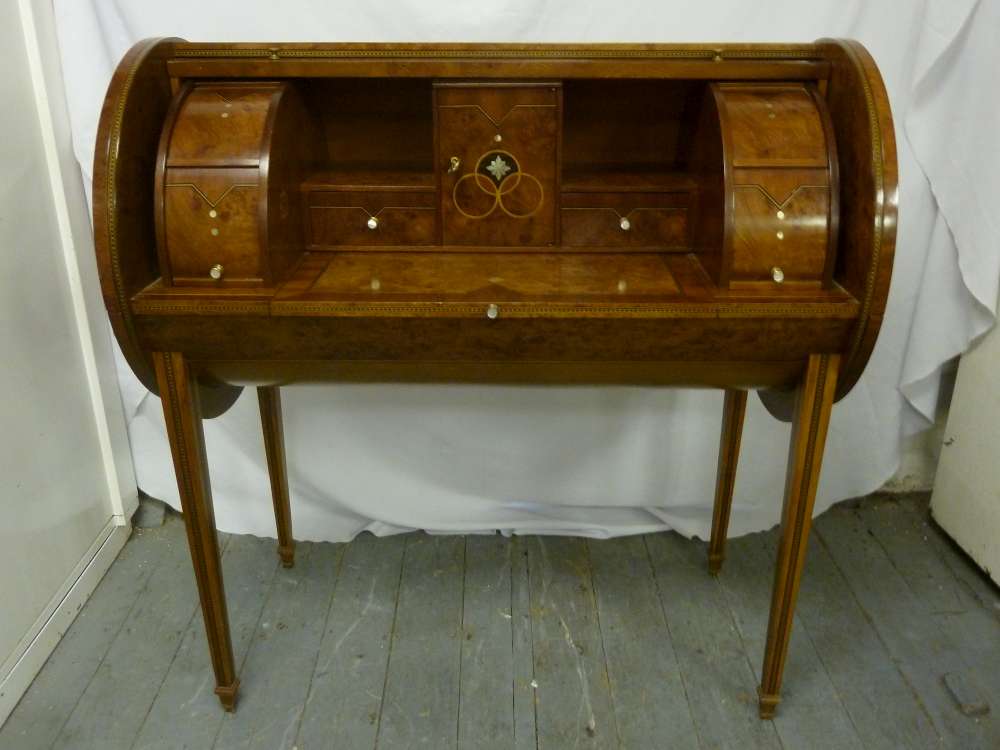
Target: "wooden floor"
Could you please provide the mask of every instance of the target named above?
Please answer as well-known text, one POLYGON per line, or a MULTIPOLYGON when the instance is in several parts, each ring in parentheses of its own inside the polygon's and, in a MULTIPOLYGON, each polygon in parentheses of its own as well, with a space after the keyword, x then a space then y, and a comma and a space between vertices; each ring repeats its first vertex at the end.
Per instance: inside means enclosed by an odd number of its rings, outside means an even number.
POLYGON ((926 499, 870 499, 837 507, 818 519, 807 562, 778 717, 765 723, 756 717, 755 686, 762 657, 776 532, 734 539, 719 579, 706 573, 706 545, 671 533, 604 541, 554 537, 444 536, 410 535, 378 539, 366 534, 348 545, 300 544, 294 570, 278 567, 274 541, 234 535, 224 539, 227 595, 243 689, 236 714, 224 715, 216 701, 181 520, 172 516, 160 529, 137 531, 0 733, 0 749, 46 748, 299 748, 740 748, 1000 748, 1000 595, 927 519, 926 499), (988 702, 991 714, 964 716, 942 678, 948 673, 968 703, 988 702))

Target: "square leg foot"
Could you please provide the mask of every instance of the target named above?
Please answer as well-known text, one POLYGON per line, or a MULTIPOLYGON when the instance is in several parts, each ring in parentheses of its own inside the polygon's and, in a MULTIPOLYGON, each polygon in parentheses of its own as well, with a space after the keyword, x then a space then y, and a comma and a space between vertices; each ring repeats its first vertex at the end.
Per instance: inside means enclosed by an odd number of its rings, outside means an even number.
POLYGON ((234 712, 240 683, 238 678, 230 686, 217 686, 214 691, 218 697, 223 708, 227 712, 234 712))
POLYGON ((294 565, 294 544, 287 546, 278 546, 278 552, 283 568, 292 568, 294 565))
POLYGON ((715 576, 719 574, 724 559, 722 555, 716 555, 710 554, 708 558, 708 570, 711 575, 715 576))
POLYGON ((759 714, 761 719, 772 719, 775 715, 778 704, 780 701, 780 695, 776 694, 765 694, 758 688, 759 708, 759 714))

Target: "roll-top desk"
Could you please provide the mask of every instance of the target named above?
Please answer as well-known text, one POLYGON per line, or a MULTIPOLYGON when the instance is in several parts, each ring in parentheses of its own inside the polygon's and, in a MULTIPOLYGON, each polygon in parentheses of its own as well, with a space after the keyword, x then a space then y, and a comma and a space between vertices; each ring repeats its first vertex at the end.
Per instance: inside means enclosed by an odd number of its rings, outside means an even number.
POLYGON ((794 422, 760 697, 761 716, 775 713, 831 406, 854 386, 871 353, 885 308, 894 248, 897 192, 894 137, 887 97, 871 56, 857 43, 832 39, 804 45, 529 45, 191 44, 173 38, 137 43, 114 73, 102 111, 94 172, 94 226, 103 293, 116 336, 137 377, 162 398, 220 700, 232 710, 237 689, 201 423, 226 411, 246 384, 258 388, 282 562, 291 566, 293 553, 278 385, 304 381, 390 381, 680 385, 724 388, 725 400, 709 567, 716 574, 721 566, 747 392, 755 388, 773 415, 794 422))

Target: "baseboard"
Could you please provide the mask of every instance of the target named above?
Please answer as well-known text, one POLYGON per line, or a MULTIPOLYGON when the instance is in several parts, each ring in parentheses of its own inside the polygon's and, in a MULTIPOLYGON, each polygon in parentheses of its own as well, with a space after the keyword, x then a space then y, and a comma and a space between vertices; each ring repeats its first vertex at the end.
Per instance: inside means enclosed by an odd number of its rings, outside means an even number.
POLYGON ((4 723, 14 708, 121 550, 131 533, 131 525, 117 525, 113 517, 99 534, 63 584, 4 664, 0 668, 0 726, 4 723))

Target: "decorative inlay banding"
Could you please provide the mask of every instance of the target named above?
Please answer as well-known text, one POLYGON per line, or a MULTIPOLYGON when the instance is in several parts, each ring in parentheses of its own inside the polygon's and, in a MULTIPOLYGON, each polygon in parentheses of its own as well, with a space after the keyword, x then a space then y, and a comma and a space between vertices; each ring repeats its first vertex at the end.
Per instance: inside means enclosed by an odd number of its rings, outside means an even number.
MULTIPOLYGON (((438 109, 476 109, 497 128, 517 109, 555 109, 555 104, 514 104, 500 119, 495 119, 479 105, 473 104, 439 104, 438 109)), ((502 142, 502 137, 498 138, 494 137, 495 142, 502 142)))
POLYGON ((749 60, 760 59, 818 60, 823 58, 818 50, 794 49, 759 50, 666 48, 645 50, 588 48, 482 49, 471 48, 461 49, 286 49, 272 47, 268 48, 181 48, 175 50, 175 56, 181 58, 261 58, 274 60, 285 59, 370 59, 374 58, 419 59, 585 59, 590 58, 613 59, 672 59, 713 61, 729 59, 749 60))
POLYGON ((256 188, 259 186, 255 183, 235 183, 229 186, 214 202, 194 183, 168 183, 164 186, 168 188, 182 187, 186 187, 190 188, 198 194, 211 208, 215 209, 225 198, 232 191, 237 188, 256 188))
MULTIPOLYGON (((845 303, 755 304, 739 303, 724 303, 713 305, 681 303, 673 304, 656 303, 625 305, 601 303, 525 303, 507 302, 504 307, 506 318, 552 317, 586 318, 591 317, 653 318, 673 319, 678 318, 731 318, 770 319, 774 318, 801 319, 823 318, 832 319, 853 319, 857 313, 857 304, 845 303)), ((271 303, 271 316, 365 317, 374 315, 380 317, 482 317, 486 304, 463 302, 392 302, 300 301, 291 300, 271 303)))
MULTIPOLYGON (((788 204, 801 190, 808 189, 816 189, 829 190, 829 185, 811 184, 805 184, 797 186, 782 202, 773 197, 766 188, 759 184, 753 184, 742 184, 734 185, 734 189, 755 189, 761 193, 775 208, 781 210, 785 208, 788 204)), ((777 218, 784 219, 784 213, 777 218)))
POLYGON ((860 72, 860 77, 867 110, 872 147, 871 160, 875 175, 874 193, 877 203, 875 212, 871 259, 867 274, 857 323, 851 337, 844 361, 844 371, 849 373, 868 326, 881 256, 885 214, 883 147, 877 109, 867 72, 855 51, 848 45, 844 45, 843 50, 845 54, 860 72))
POLYGON ((685 207, 672 206, 656 207, 645 207, 641 206, 630 209, 624 214, 620 212, 615 208, 610 206, 562 206, 561 211, 611 211, 618 219, 626 219, 639 212, 649 211, 664 212, 668 211, 686 213, 688 209, 685 207))

